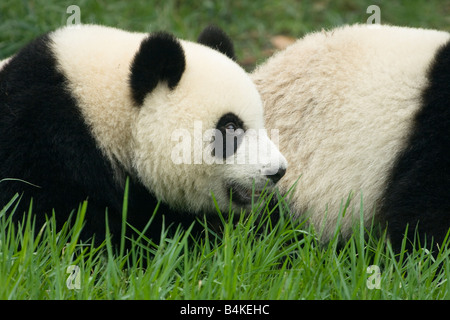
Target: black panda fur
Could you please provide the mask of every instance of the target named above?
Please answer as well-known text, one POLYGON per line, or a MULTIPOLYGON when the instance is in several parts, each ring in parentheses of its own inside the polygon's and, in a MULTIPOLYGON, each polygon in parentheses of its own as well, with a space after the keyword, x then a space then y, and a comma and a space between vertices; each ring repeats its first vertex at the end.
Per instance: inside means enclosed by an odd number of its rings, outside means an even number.
POLYGON ((200 43, 206 45, 219 51, 225 54, 231 59, 236 60, 236 57, 234 47, 232 41, 224 31, 218 27, 214 25, 210 25, 203 30, 199 36, 197 40, 200 43))
POLYGON ((179 81, 185 69, 185 59, 183 50, 178 40, 173 35, 163 32, 152 34, 142 41, 141 45, 134 59, 131 67, 130 84, 132 89, 133 97, 137 104, 141 105, 146 95, 154 89, 160 81, 167 81, 169 88, 173 89, 179 81), (152 72, 142 72, 142 70, 152 70, 152 72))
POLYGON ((400 250, 404 236, 407 229, 408 246, 419 236, 417 244, 424 246, 430 246, 432 242, 441 244, 449 232, 450 224, 450 42, 446 43, 437 53, 429 68, 427 76, 429 84, 424 90, 422 96, 422 107, 416 116, 411 130, 412 134, 397 162, 394 167, 385 192, 384 201, 381 210, 385 224, 388 226, 389 236, 397 251, 400 250))

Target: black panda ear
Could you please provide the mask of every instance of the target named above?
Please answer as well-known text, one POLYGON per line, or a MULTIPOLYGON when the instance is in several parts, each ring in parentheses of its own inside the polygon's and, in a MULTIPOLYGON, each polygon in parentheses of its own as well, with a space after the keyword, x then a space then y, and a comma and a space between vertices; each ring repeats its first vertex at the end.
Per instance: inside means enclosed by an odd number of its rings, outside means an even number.
POLYGON ((135 55, 130 68, 130 77, 129 81, 133 98, 138 105, 142 105, 146 95, 150 93, 158 84, 161 81, 167 81, 168 86, 171 90, 176 87, 185 69, 185 57, 183 49, 177 38, 170 34, 165 32, 158 32, 148 36, 142 42, 138 51, 135 55))
POLYGON ((208 46, 226 55, 231 59, 236 60, 236 58, 233 44, 231 40, 228 36, 223 30, 216 26, 210 25, 203 30, 199 36, 197 40, 198 43, 208 46))

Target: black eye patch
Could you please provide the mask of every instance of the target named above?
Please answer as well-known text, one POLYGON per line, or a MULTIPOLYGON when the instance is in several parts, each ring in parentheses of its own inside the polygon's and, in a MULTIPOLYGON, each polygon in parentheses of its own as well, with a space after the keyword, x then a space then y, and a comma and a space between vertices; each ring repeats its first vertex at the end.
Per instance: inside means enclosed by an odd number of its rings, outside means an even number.
POLYGON ((227 113, 220 118, 216 125, 216 135, 214 139, 213 146, 212 156, 216 156, 224 159, 234 154, 242 141, 244 134, 244 124, 242 120, 237 116, 233 113, 227 113), (220 133, 221 137, 216 137, 220 133))

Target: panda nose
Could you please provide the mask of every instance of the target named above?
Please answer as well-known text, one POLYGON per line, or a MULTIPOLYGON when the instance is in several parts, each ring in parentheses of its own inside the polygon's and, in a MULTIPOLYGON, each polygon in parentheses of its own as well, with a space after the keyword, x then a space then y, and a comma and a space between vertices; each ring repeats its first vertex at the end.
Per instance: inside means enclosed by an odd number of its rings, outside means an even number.
POLYGON ((281 166, 275 174, 266 175, 267 178, 272 180, 275 184, 284 176, 286 172, 286 168, 281 168, 281 166))

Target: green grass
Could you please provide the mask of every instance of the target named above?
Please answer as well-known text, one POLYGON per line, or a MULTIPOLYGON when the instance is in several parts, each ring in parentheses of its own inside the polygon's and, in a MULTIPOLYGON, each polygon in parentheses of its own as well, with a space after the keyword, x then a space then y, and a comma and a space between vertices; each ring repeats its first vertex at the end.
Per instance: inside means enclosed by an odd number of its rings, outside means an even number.
MULTIPOLYGON (((431 256, 427 250, 419 248, 409 254, 393 252, 382 233, 356 228, 351 239, 343 243, 334 240, 326 245, 319 245, 316 235, 312 229, 293 225, 289 219, 283 219, 272 225, 266 220, 254 222, 259 210, 249 215, 241 215, 239 221, 234 224, 226 219, 222 221, 223 232, 217 233, 206 227, 203 235, 194 237, 189 230, 176 229, 170 234, 166 228, 160 241, 155 243, 136 233, 137 240, 131 242, 131 246, 117 248, 107 239, 99 246, 78 241, 89 205, 85 202, 81 205, 74 219, 74 227, 68 229, 67 224, 60 231, 56 231, 54 218, 49 219, 43 228, 35 230, 30 214, 19 226, 12 223, 8 212, 14 211, 15 204, 20 200, 16 196, 0 213, 0 299, 193 299, 275 299, 448 299, 450 295, 450 284, 447 280, 450 272, 449 250, 443 248, 437 255, 431 256), (375 287, 376 275, 366 269, 374 264, 380 272, 379 287, 375 287), (70 267, 79 277, 79 288, 71 278, 70 267)), ((264 212, 268 213, 267 207, 262 206, 264 212)))
MULTIPOLYGON (((69 229, 67 223, 60 231, 56 231, 53 217, 42 229, 34 230, 31 215, 19 226, 11 224, 8 212, 12 212, 19 198, 15 198, 0 213, 0 299, 448 299, 450 286, 448 279, 450 271, 449 250, 444 248, 437 256, 430 256, 425 249, 418 248, 410 254, 393 253, 383 234, 357 229, 353 237, 343 244, 335 240, 326 245, 319 245, 314 231, 305 226, 293 226, 289 220, 282 220, 271 228, 264 229, 253 222, 255 214, 241 218, 236 225, 224 219, 222 235, 206 228, 203 237, 194 239, 190 230, 166 230, 160 242, 155 244, 142 237, 127 250, 123 244, 118 250, 107 241, 97 247, 91 243, 80 243, 79 236, 89 204, 84 203, 74 217, 75 227, 69 229), (378 289, 370 289, 373 274, 366 271, 370 265, 379 266, 381 274, 378 289), (80 280, 80 289, 70 289, 74 283, 67 281, 73 267, 80 280)), ((65 11, 69 5, 76 4, 81 8, 81 22, 103 24, 130 30, 149 32, 164 29, 186 39, 194 40, 206 25, 213 23, 223 28, 235 42, 239 62, 249 71, 275 51, 270 41, 273 36, 280 34, 298 38, 308 32, 348 23, 364 23, 369 16, 366 12, 368 2, 360 0, 282 1, 146 1, 30 1, 2 0, 0 4, 0 59, 10 56, 36 36, 64 25, 70 15, 65 11)), ((450 0, 371 1, 381 7, 381 23, 450 30, 450 0)))

